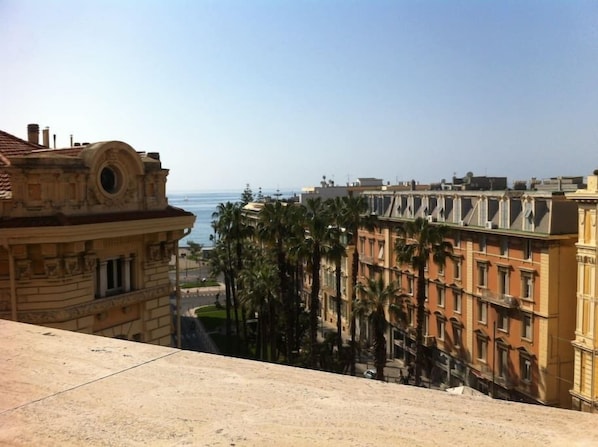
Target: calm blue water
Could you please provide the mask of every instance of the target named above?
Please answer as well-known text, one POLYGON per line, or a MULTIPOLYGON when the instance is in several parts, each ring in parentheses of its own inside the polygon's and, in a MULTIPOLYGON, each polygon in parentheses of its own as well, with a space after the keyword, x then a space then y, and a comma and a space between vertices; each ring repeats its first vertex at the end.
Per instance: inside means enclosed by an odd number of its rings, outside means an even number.
MULTIPOLYGON (((211 226, 212 218, 212 214, 217 210, 217 206, 221 203, 240 201, 243 190, 240 191, 214 192, 197 192, 175 193, 168 193, 168 200, 170 205, 192 212, 196 217, 196 222, 190 234, 179 242, 179 246, 186 246, 189 240, 202 244, 205 248, 213 246, 210 236, 213 231, 211 226)), ((297 191, 286 190, 280 189, 278 192, 282 198, 292 197, 297 191)), ((269 195, 274 196, 278 191, 271 191, 263 190, 262 193, 265 196, 269 195)), ((254 191, 255 196, 258 191, 254 191)))

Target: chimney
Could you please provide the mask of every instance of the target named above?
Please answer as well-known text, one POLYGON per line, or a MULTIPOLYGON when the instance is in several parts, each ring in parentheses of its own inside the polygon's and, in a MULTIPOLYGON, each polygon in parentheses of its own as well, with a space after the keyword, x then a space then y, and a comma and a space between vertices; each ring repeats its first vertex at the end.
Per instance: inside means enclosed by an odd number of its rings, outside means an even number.
POLYGON ((35 144, 39 144, 39 125, 37 124, 30 124, 27 126, 28 134, 28 142, 31 143, 35 144))
POLYGON ((49 127, 45 127, 42 132, 43 144, 44 147, 49 148, 49 127))
POLYGON ((53 134, 53 148, 56 149, 56 134, 53 134))

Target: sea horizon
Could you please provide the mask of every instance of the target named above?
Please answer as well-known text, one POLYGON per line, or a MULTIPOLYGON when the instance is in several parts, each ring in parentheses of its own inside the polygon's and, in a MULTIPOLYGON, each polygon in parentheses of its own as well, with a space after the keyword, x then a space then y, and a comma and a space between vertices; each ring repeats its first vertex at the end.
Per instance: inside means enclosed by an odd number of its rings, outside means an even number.
MULTIPOLYGON (((193 213, 196 217, 195 224, 190 233, 179 241, 179 247, 188 247, 188 242, 190 241, 201 244, 205 248, 213 247, 213 243, 209 238, 213 233, 212 224, 212 214, 217 211, 217 208, 220 203, 233 202, 240 202, 244 188, 241 190, 199 190, 173 191, 167 192, 168 201, 170 205, 193 213)), ((282 198, 288 198, 299 194, 299 191, 288 188, 262 189, 262 195, 267 196, 271 196, 275 194, 280 194, 282 198)), ((255 198, 257 191, 252 189, 255 198)))
MULTIPOLYGON (((168 196, 172 194, 178 195, 185 194, 211 193, 226 194, 239 194, 239 199, 246 187, 240 189, 232 188, 218 188, 210 189, 212 188, 192 189, 167 189, 166 195, 168 196)), ((267 194, 271 195, 277 191, 294 193, 299 194, 305 186, 294 188, 287 187, 283 188, 261 188, 262 194, 266 195, 267 194)), ((255 196, 259 190, 259 186, 258 188, 249 187, 255 196)))

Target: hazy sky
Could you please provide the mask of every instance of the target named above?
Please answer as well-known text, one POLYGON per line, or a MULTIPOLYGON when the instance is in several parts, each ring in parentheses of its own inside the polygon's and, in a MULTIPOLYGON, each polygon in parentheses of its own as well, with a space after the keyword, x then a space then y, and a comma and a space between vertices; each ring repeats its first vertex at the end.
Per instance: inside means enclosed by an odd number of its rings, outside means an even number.
POLYGON ((341 185, 358 177, 379 177, 392 183, 413 178, 423 183, 466 174, 507 175, 509 180, 562 175, 588 175, 598 164, 598 1, 349 1, 251 1, 176 1, 92 1, 0 0, 0 129, 26 139, 26 124, 34 122, 56 134, 58 147, 68 146, 71 133, 76 141, 123 140, 139 150, 160 152, 163 166, 169 169, 168 191, 207 189, 242 189, 247 182, 254 188, 295 188, 318 183, 324 174, 341 185))

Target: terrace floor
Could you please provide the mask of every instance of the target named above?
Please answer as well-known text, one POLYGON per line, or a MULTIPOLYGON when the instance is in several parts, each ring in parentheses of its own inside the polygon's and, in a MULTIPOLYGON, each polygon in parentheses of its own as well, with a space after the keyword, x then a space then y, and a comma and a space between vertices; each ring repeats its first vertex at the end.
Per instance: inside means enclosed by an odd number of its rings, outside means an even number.
POLYGON ((494 400, 485 397, 463 396, 402 385, 195 352, 81 334, 0 320, 0 373, 2 388, 0 395, 0 445, 25 446, 35 445, 52 446, 198 445, 221 446, 271 445, 284 446, 383 446, 387 445, 432 446, 442 445, 495 446, 598 445, 598 427, 596 415, 494 400))

